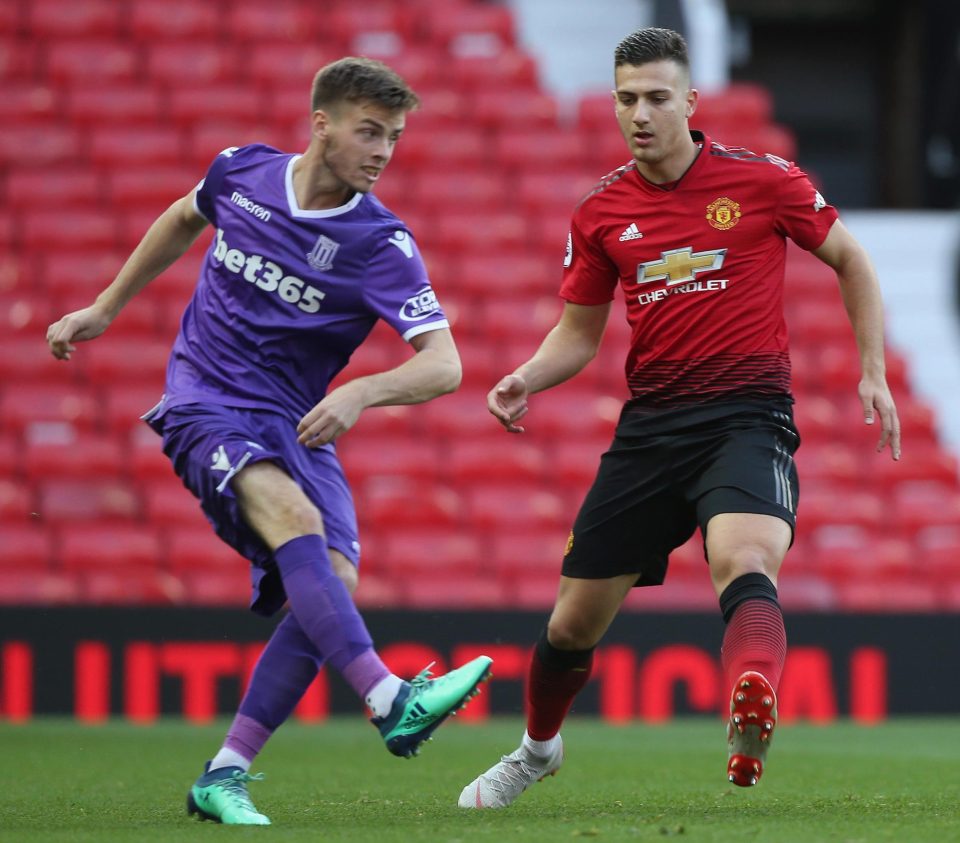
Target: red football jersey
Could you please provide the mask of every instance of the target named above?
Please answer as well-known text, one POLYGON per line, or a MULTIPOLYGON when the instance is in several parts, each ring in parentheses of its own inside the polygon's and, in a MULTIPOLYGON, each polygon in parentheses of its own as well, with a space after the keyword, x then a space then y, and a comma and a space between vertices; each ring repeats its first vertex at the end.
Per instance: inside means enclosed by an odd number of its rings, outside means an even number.
POLYGON ((838 215, 795 165, 777 157, 722 145, 697 132, 691 133, 702 149, 682 179, 666 187, 649 183, 631 162, 608 175, 579 205, 573 214, 560 296, 573 304, 596 305, 611 301, 618 281, 624 292, 632 335, 625 371, 635 407, 655 410, 729 397, 790 396, 790 367, 782 298, 787 236, 808 251, 820 247, 838 215))

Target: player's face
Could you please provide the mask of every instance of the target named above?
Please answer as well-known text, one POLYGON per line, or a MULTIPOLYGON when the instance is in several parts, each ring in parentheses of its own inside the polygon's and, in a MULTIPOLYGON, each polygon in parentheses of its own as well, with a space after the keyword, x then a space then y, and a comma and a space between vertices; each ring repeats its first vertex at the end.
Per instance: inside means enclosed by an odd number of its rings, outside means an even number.
POLYGON ((635 159, 653 170, 668 169, 672 159, 685 157, 690 144, 690 139, 687 121, 696 106, 697 91, 690 89, 686 71, 678 63, 668 60, 661 60, 638 65, 623 65, 615 69, 615 89, 616 112, 621 130, 635 159))
POLYGON ((326 119, 320 121, 316 128, 323 140, 322 161, 332 175, 344 185, 357 192, 366 193, 372 189, 392 156, 396 144, 405 126, 405 112, 391 111, 373 103, 343 103, 325 113, 326 119))

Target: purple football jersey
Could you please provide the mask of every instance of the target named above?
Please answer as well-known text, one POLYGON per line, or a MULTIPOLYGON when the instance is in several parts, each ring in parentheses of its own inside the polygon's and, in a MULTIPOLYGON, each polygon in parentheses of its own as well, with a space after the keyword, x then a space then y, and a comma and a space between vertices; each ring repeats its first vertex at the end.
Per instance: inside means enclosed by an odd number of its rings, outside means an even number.
POLYGON ((299 209, 292 184, 293 166, 298 157, 259 144, 225 150, 214 160, 196 194, 196 209, 215 227, 213 240, 205 258, 194 294, 186 309, 169 361, 164 399, 152 415, 155 419, 168 407, 199 402, 281 411, 297 421, 324 396, 329 384, 380 318, 387 322, 406 340, 427 331, 448 327, 412 235, 403 224, 371 194, 357 194, 344 205, 330 210, 299 209))

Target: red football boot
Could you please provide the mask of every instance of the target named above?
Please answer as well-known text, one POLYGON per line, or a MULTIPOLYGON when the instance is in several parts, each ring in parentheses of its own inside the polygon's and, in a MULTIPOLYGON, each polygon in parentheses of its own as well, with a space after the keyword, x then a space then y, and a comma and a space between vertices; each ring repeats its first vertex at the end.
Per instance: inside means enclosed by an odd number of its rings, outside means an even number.
POLYGON ((738 786, 745 787, 756 785, 763 773, 763 766, 777 720, 777 704, 775 691, 763 674, 747 670, 736 682, 731 696, 730 713, 727 729, 729 751, 728 770, 728 780, 738 786))

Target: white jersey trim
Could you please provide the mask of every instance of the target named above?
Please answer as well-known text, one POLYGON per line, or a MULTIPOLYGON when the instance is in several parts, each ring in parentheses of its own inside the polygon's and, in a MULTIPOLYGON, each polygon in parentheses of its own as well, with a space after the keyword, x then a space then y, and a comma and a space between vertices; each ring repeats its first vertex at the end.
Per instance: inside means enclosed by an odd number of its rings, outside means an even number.
POLYGON ((348 212, 357 206, 365 195, 358 191, 348 202, 335 208, 320 210, 304 210, 299 207, 293 186, 293 168, 296 163, 303 155, 293 155, 287 165, 285 179, 286 196, 290 213, 293 218, 310 219, 328 218, 341 215, 348 212))
POLYGON ((407 341, 420 334, 436 330, 450 327, 448 320, 444 319, 426 324, 419 325, 411 328, 402 334, 402 340, 407 341))
POLYGON ((193 192, 192 199, 192 205, 197 214, 199 215, 209 223, 213 223, 206 216, 200 208, 197 201, 197 197, 198 193, 205 183, 205 177, 196 186, 193 192))

